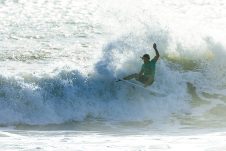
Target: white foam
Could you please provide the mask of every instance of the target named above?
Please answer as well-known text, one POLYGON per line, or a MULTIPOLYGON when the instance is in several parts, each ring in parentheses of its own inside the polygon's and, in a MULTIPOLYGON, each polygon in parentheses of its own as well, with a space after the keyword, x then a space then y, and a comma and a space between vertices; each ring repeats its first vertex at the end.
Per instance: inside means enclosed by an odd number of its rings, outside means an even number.
POLYGON ((186 135, 182 134, 176 135, 140 135, 116 135, 100 134, 93 132, 85 133, 81 133, 70 131, 69 132, 61 131, 62 132, 56 131, 49 132, 47 131, 43 132, 27 131, 26 132, 22 131, 13 131, 11 132, 1 132, 0 134, 1 136, 5 135, 4 137, 0 137, 1 142, 0 146, 2 150, 16 150, 20 149, 27 150, 54 150, 58 151, 66 149, 70 151, 71 150, 91 150, 95 151, 102 150, 113 151, 120 150, 124 151, 131 150, 160 150, 179 151, 183 150, 187 151, 192 150, 208 150, 213 151, 226 149, 225 144, 225 132, 216 132, 204 134, 194 134, 186 135))

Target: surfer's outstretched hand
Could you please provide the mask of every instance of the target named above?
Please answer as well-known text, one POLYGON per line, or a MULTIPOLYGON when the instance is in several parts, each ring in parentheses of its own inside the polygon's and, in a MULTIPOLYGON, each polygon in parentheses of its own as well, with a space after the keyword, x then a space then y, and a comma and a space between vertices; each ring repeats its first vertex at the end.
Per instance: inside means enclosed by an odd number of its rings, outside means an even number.
POLYGON ((157 47, 156 43, 154 43, 153 46, 154 49, 158 48, 157 47))

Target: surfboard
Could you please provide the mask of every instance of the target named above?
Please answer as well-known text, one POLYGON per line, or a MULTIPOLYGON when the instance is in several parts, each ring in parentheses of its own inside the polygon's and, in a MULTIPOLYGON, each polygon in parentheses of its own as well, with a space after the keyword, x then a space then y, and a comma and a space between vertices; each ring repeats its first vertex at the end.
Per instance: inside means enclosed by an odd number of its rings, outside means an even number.
POLYGON ((147 88, 149 87, 145 87, 142 85, 140 84, 142 83, 138 83, 140 82, 133 80, 129 80, 119 79, 115 82, 117 82, 121 81, 133 86, 135 86, 135 87, 146 91, 150 93, 151 94, 157 96, 155 95, 160 96, 165 96, 165 94, 164 94, 150 90, 150 89, 147 88))

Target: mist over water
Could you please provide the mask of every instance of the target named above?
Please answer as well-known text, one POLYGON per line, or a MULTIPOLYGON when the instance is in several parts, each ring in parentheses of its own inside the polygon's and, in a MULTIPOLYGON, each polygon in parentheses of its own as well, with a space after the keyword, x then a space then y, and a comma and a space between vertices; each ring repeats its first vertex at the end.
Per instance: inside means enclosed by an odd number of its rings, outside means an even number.
POLYGON ((175 0, 171 2, 159 1, 110 1, 93 1, 89 0, 81 1, 60 0, 54 1, 19 1, 3 0, 0 4, 0 71, 0 125, 4 126, 22 124, 34 125, 61 124, 67 122, 83 122, 89 120, 95 120, 127 122, 142 122, 149 121, 153 124, 160 123, 179 126, 204 127, 222 127, 226 126, 225 119, 226 98, 225 63, 225 26, 226 4, 222 1, 183 1, 175 0), (139 71, 142 63, 139 57, 148 52, 154 58, 153 42, 157 44, 161 57, 156 66, 156 80, 149 90, 165 94, 161 96, 151 94, 141 89, 133 87, 123 82, 116 83, 115 79, 139 71))

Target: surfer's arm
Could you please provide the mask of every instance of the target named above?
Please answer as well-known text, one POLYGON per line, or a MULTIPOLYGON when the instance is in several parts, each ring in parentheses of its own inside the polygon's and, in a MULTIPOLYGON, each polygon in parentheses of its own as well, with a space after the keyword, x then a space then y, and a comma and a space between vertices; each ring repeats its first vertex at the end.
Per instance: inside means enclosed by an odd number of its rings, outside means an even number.
POLYGON ((139 77, 142 76, 142 75, 144 72, 142 68, 138 75, 139 77))
POLYGON ((160 56, 158 50, 157 51, 157 46, 154 42, 153 47, 155 51, 156 55, 154 58, 155 60, 156 58, 156 62, 160 56))

